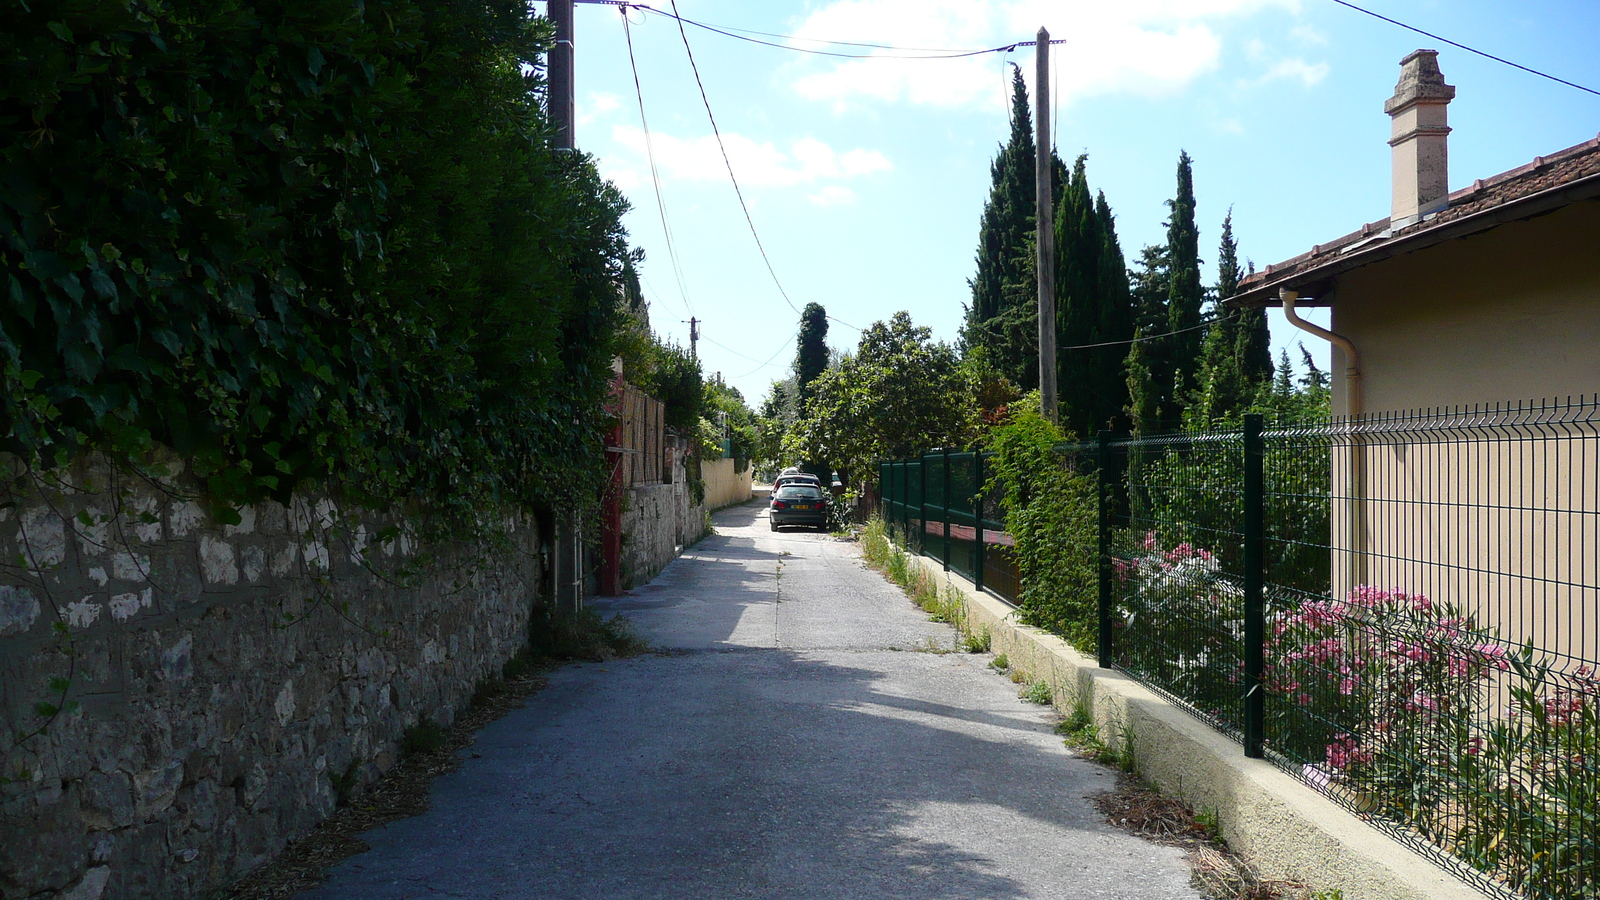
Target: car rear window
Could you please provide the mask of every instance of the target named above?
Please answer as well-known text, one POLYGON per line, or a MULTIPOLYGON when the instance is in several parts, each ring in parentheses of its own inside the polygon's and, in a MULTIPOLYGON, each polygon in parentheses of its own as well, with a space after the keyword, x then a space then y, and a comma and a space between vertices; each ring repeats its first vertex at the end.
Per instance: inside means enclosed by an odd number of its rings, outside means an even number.
POLYGON ((789 485, 780 488, 777 496, 782 499, 820 499, 823 495, 818 487, 807 485, 789 485))

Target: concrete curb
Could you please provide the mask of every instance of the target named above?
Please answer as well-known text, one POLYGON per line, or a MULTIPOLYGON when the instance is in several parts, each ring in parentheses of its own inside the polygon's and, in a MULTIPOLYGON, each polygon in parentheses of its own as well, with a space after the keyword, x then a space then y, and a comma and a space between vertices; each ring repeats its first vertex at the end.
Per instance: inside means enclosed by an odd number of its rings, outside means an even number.
POLYGON ((1120 753, 1130 748, 1141 776, 1164 795, 1181 800, 1193 809, 1215 811, 1220 830, 1230 847, 1254 865, 1264 878, 1295 881, 1324 892, 1341 891, 1342 900, 1483 900, 1485 895, 1394 840, 1267 761, 1245 758, 1239 745, 1122 673, 1102 668, 1056 636, 1018 622, 1016 611, 953 572, 944 572, 934 560, 910 554, 912 564, 924 569, 965 596, 965 625, 972 633, 988 628, 993 653, 1006 655, 1011 666, 1032 680, 1050 683, 1058 711, 1068 715, 1080 702, 1091 713, 1102 740, 1120 753))

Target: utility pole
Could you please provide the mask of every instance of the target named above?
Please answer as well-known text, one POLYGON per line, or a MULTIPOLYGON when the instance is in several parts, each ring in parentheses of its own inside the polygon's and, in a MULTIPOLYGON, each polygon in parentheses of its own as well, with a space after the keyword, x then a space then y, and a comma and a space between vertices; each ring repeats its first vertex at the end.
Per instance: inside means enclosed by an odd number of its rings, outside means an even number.
POLYGON ((1039 346, 1039 381, 1041 393, 1041 412, 1053 422, 1057 420, 1056 312, 1054 282, 1053 175, 1049 112, 1049 56, 1050 42, 1048 30, 1041 26, 1036 37, 1036 239, 1039 346))
POLYGON ((555 131, 555 147, 558 151, 575 149, 575 107, 574 30, 574 0, 548 0, 547 15, 555 27, 555 43, 548 53, 548 112, 555 131))
POLYGON ((692 316, 688 323, 691 327, 690 331, 691 357, 698 361, 697 349, 698 331, 697 325, 701 321, 692 316))

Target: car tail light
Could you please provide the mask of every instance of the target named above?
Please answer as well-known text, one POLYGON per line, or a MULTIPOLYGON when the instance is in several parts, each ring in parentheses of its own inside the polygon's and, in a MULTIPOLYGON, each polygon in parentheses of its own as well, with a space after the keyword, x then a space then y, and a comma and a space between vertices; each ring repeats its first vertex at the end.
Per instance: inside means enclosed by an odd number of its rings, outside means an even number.
POLYGON ((779 500, 774 500, 772 503, 772 509, 786 509, 786 502, 779 500))

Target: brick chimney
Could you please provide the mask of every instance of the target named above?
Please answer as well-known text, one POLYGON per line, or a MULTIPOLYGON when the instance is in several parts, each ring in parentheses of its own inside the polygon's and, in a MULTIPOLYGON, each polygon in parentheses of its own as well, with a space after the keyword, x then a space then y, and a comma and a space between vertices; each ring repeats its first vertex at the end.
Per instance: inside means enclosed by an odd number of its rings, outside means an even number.
POLYGON ((1457 89, 1445 83, 1437 62, 1437 51, 1418 49, 1401 60, 1402 72, 1394 94, 1384 105, 1392 120, 1392 195, 1391 228, 1404 227, 1445 206, 1448 201, 1447 126, 1447 108, 1457 89))

